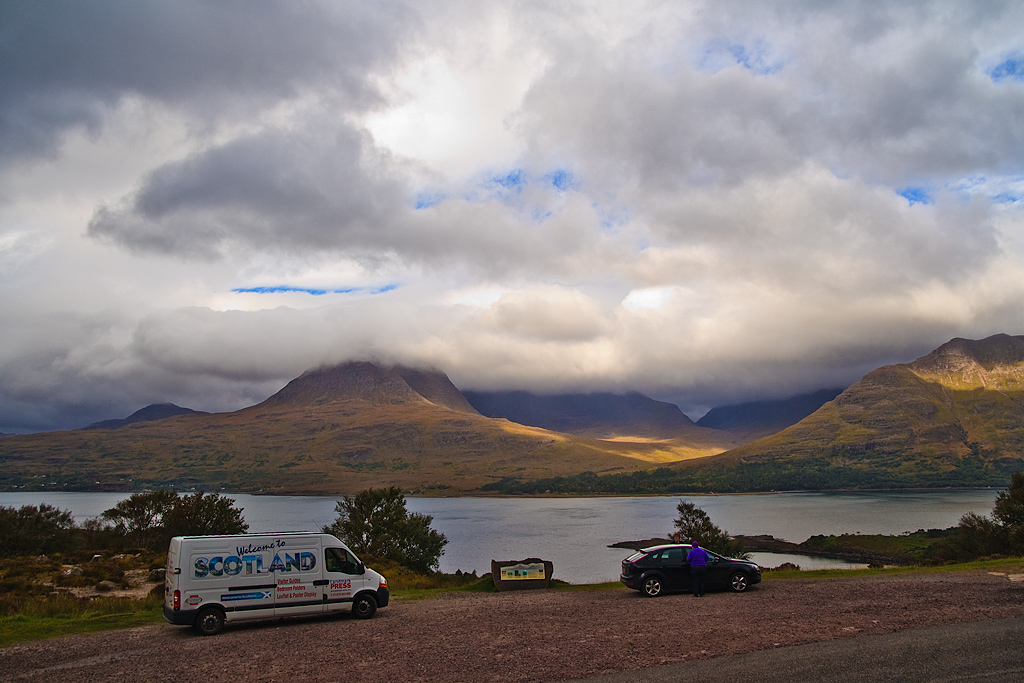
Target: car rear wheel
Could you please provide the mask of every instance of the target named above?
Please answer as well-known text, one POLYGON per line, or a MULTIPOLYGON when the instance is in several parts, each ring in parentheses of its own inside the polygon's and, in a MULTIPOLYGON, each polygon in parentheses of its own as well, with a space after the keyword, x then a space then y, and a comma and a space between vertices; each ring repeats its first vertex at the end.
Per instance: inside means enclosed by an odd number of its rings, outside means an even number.
POLYGON ((358 618, 363 619, 369 619, 374 615, 377 609, 377 604, 373 597, 365 593, 356 597, 352 609, 352 614, 358 618))
POLYGON ((224 615, 219 609, 212 607, 201 610, 198 614, 194 623, 194 626, 197 632, 205 636, 211 636, 216 635, 221 632, 224 624, 224 615))
POLYGON ((749 587, 749 582, 747 576, 741 572, 736 572, 729 577, 729 587, 732 592, 745 592, 749 587))
POLYGON ((642 594, 648 597, 656 597, 662 594, 663 590, 663 584, 659 576, 649 576, 643 580, 642 587, 642 594))

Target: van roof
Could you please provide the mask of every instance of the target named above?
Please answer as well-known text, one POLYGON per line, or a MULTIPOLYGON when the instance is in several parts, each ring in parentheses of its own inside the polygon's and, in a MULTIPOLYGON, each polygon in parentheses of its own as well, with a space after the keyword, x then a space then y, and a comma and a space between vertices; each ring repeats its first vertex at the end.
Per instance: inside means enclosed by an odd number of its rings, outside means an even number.
POLYGON ((244 537, 295 536, 299 535, 306 536, 314 535, 318 536, 325 535, 329 536, 332 535, 319 531, 273 531, 271 532, 264 532, 237 534, 205 535, 188 535, 175 537, 184 539, 205 538, 233 538, 244 537))

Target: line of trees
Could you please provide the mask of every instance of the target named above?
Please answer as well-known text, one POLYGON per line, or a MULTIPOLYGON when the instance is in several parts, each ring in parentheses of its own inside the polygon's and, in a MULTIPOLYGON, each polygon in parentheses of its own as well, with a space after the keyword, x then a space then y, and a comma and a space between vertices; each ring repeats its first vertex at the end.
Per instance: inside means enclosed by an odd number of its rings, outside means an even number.
MULTIPOLYGON (((201 492, 183 496, 169 489, 133 494, 95 518, 76 524, 70 512, 47 504, 28 505, 17 508, 0 506, 0 558, 84 551, 139 549, 165 550, 171 537, 182 535, 236 534, 246 532, 249 526, 232 498, 201 492)), ((336 505, 337 519, 321 529, 340 538, 362 558, 389 560, 421 573, 436 571, 448 538, 431 528, 432 516, 407 511, 405 498, 398 486, 379 489, 368 489, 339 500, 336 505)))
POLYGON ((0 557, 7 557, 72 552, 77 550, 126 549, 131 548, 165 550, 171 537, 177 535, 194 535, 244 533, 248 528, 240 509, 234 506, 234 500, 220 495, 201 492, 182 496, 174 491, 160 490, 134 494, 106 511, 98 518, 85 520, 81 525, 76 524, 70 512, 44 503, 38 506, 28 505, 17 508, 0 506, 0 557))
MULTIPOLYGON (((842 465, 838 457, 809 457, 792 460, 765 460, 726 465, 696 464, 677 469, 664 467, 649 471, 598 475, 590 471, 571 476, 547 478, 529 481, 509 477, 481 486, 482 491, 509 494, 536 494, 553 493, 586 495, 600 493, 627 495, 650 494, 725 493, 804 490, 873 489, 899 489, 955 487, 1002 486, 1011 472, 1024 468, 1024 458, 985 461, 980 455, 970 455, 960 459, 956 467, 948 471, 929 470, 923 467, 900 470, 893 454, 872 451, 858 452, 858 464, 842 465)), ((843 456, 843 449, 834 449, 828 456, 843 456)))

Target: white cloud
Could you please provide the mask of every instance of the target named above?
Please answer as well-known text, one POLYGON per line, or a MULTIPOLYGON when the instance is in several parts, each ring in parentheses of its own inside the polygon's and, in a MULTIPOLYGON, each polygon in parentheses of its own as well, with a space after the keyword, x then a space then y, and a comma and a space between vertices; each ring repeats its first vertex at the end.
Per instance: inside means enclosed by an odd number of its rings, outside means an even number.
POLYGON ((674 289, 668 288, 647 288, 631 291, 623 301, 623 306, 628 309, 633 310, 641 310, 645 309, 658 310, 662 309, 675 293, 674 289))

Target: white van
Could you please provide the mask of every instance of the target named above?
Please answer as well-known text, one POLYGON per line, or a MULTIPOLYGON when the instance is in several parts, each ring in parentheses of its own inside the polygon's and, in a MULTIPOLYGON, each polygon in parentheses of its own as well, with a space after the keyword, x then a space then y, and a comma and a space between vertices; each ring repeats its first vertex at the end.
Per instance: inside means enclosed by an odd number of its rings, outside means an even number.
POLYGON ((193 626, 204 635, 217 635, 225 622, 335 612, 350 609, 355 617, 369 619, 377 609, 389 605, 389 591, 385 578, 365 565, 336 537, 321 533, 290 532, 286 533, 209 536, 179 536, 171 539, 166 563, 164 619, 171 624, 193 626))

